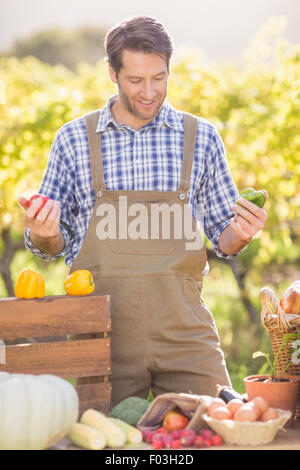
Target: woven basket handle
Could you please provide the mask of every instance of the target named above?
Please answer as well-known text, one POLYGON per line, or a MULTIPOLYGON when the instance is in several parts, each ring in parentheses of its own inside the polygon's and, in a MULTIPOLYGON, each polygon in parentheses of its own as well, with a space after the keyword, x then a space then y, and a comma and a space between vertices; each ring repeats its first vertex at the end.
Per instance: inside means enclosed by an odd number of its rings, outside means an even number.
POLYGON ((274 315, 277 315, 278 322, 278 326, 284 328, 290 328, 290 324, 285 314, 277 300, 277 299, 273 291, 268 287, 263 287, 260 291, 260 299, 262 308, 261 313, 261 321, 265 327, 265 316, 269 313, 270 309, 269 308, 269 303, 272 306, 274 315))

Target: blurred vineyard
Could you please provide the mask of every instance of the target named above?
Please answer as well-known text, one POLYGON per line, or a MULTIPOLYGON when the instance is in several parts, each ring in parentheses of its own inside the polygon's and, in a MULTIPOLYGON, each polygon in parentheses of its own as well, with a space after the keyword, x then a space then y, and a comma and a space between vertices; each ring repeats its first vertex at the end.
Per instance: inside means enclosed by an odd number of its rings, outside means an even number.
MULTIPOLYGON (((270 350, 269 340, 260 322, 259 289, 266 284, 279 296, 290 283, 300 276, 300 46, 288 44, 278 23, 271 22, 255 37, 245 56, 243 65, 206 63, 197 51, 185 51, 175 57, 169 82, 168 100, 175 107, 205 118, 215 125, 223 138, 227 152, 229 166, 239 191, 247 186, 266 189, 271 197, 266 206, 269 216, 265 228, 240 255, 230 262, 215 257, 207 240, 207 245, 211 269, 204 288, 204 298, 214 314, 233 384, 238 390, 242 390, 242 377, 249 373, 256 372, 262 363, 252 361, 251 354, 257 349, 270 350)), ((52 263, 45 263, 24 249, 23 234, 23 212, 17 202, 17 195, 29 196, 38 190, 46 167, 52 141, 59 127, 68 121, 97 108, 101 108, 116 90, 109 79, 106 64, 101 60, 94 65, 82 62, 73 70, 61 65, 52 66, 32 56, 20 58, 10 56, 0 58, 0 271, 0 297, 13 295, 13 286, 17 276, 24 267, 30 267, 45 275, 47 295, 64 294, 63 281, 68 271, 63 259, 52 263)))

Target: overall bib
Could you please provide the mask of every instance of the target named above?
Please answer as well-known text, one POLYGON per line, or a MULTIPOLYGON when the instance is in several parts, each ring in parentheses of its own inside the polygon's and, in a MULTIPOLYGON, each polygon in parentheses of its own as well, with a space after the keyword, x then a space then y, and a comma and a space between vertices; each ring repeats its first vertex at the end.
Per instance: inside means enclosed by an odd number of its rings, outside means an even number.
POLYGON ((211 313, 201 298, 203 272, 207 261, 206 249, 198 231, 201 243, 197 249, 186 249, 191 237, 175 235, 179 225, 176 214, 189 213, 195 231, 196 226, 187 201, 197 130, 197 119, 185 113, 183 161, 180 181, 176 191, 162 191, 134 190, 124 191, 106 190, 104 180, 101 149, 101 133, 95 133, 100 111, 86 115, 90 155, 92 183, 96 199, 88 230, 80 250, 71 267, 71 272, 80 269, 88 269, 93 274, 96 294, 111 296, 112 328, 111 332, 112 388, 112 406, 129 396, 147 397, 150 388, 154 396, 168 392, 179 392, 216 395, 216 384, 231 385, 214 320, 211 313), (127 235, 127 231, 136 234, 137 214, 143 215, 144 228, 140 237, 127 235), (163 215, 153 223, 152 207, 160 207, 163 215), (103 237, 104 221, 113 228, 108 237, 103 237), (167 216, 170 216, 169 231, 164 232, 167 216), (144 231, 148 226, 147 238, 144 231))

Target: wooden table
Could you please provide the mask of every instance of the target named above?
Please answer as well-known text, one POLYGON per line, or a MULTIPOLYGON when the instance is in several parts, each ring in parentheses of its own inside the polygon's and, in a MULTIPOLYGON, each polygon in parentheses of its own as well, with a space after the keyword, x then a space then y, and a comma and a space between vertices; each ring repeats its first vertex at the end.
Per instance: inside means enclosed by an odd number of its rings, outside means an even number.
MULTIPOLYGON (((289 428, 285 430, 280 430, 277 434, 273 442, 265 445, 259 446, 241 446, 225 444, 219 447, 212 447, 205 449, 186 448, 177 450, 177 453, 182 451, 191 450, 300 450, 300 423, 298 420, 293 428, 289 428)), ((58 442, 58 443, 50 449, 57 450, 83 450, 73 444, 66 438, 58 442)), ((167 449, 163 449, 160 451, 154 451, 151 445, 143 444, 143 446, 138 449, 131 448, 129 449, 123 449, 127 451, 143 450, 147 451, 162 452, 167 451, 167 449)), ((116 450, 119 452, 122 449, 113 449, 105 448, 105 450, 113 451, 116 450)))

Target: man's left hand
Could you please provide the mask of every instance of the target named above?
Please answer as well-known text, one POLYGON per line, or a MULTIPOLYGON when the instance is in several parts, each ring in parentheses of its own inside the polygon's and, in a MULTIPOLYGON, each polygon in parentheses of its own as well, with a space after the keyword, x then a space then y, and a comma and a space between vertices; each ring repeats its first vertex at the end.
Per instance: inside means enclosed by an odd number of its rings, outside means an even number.
MULTIPOLYGON (((260 231, 262 230, 267 219, 267 212, 262 208, 260 208, 251 202, 240 196, 238 199, 239 204, 233 204, 232 209, 235 214, 221 234, 219 240, 219 244, 218 244, 220 251, 227 255, 232 255, 238 253, 251 242, 252 238, 260 231)), ((268 199, 268 195, 266 191, 264 191, 267 200, 268 199)))
MULTIPOLYGON (((234 204, 232 208, 235 214, 230 223, 232 229, 239 238, 243 242, 249 243, 256 234, 263 229, 268 216, 267 212, 262 208, 260 208, 243 197, 239 197, 237 201, 240 204, 234 204)), ((268 199, 268 195, 266 191, 264 191, 267 200, 268 199)))

